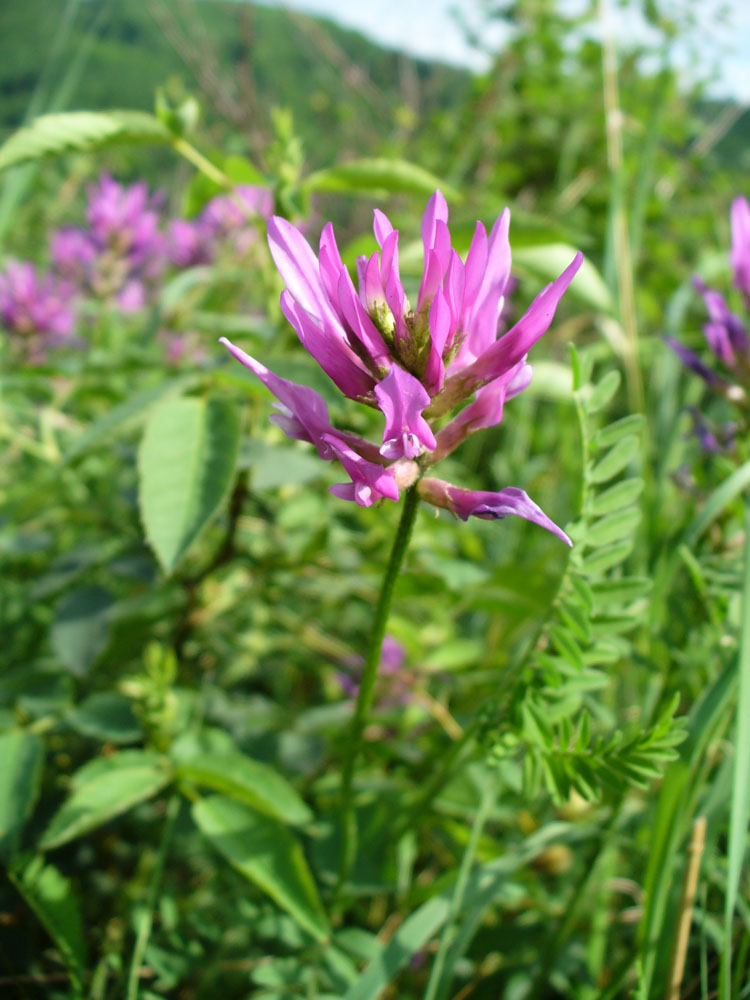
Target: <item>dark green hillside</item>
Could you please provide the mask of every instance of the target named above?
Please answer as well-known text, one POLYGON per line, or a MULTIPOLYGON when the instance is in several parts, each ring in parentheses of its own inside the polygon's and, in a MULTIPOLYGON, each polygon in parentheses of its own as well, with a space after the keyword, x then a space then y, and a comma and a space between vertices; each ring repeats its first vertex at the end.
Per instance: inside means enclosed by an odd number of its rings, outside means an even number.
POLYGON ((263 147, 268 136, 270 109, 277 104, 291 109, 312 164, 325 162, 345 152, 402 143, 430 113, 466 98, 470 83, 469 73, 383 50, 360 35, 329 22, 258 5, 212 0, 81 0, 60 4, 45 0, 0 5, 0 36, 5 56, 0 64, 0 128, 8 132, 22 120, 37 89, 38 111, 54 107, 152 107, 155 88, 165 84, 176 93, 199 93, 207 125, 230 126, 257 150, 263 147))

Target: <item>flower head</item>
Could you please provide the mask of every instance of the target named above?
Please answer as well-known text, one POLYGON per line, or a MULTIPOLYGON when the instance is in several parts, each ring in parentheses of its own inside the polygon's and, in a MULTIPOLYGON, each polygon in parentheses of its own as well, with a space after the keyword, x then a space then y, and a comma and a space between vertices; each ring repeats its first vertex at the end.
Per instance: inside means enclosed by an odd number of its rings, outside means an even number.
MULTIPOLYGON (((703 328, 706 344, 710 352, 705 358, 672 337, 664 338, 684 364, 703 379, 712 390, 732 403, 744 408, 747 404, 750 387, 750 332, 747 321, 732 312, 725 298, 719 291, 710 288, 697 276, 693 284, 703 298, 707 315, 703 328)), ((730 215, 731 233, 731 247, 729 256, 735 287, 742 292, 746 307, 750 310, 750 206, 745 198, 738 197, 733 202, 730 215)), ((732 446, 733 435, 712 427, 703 419, 699 424, 692 413, 695 432, 705 450, 716 451, 732 446)))
POLYGON ((72 291, 69 285, 56 279, 50 275, 40 276, 31 262, 11 262, 7 266, 5 273, 0 273, 0 323, 13 337, 15 342, 32 362, 42 360, 47 348, 60 346, 71 341, 74 325, 74 315, 72 305, 72 291))
POLYGON ((97 183, 88 187, 87 228, 68 227, 51 234, 51 254, 57 274, 73 282, 80 290, 97 298, 114 302, 124 312, 135 312, 144 306, 150 289, 163 270, 166 259, 167 241, 160 228, 161 195, 151 195, 144 181, 125 187, 108 175, 103 175, 97 183))
MULTIPOLYGON (((416 481, 428 467, 454 450, 468 435, 501 422, 505 402, 525 389, 532 377, 526 354, 548 328, 560 300, 583 260, 579 253, 561 275, 542 291, 518 321, 502 336, 499 320, 511 282, 510 213, 506 208, 488 234, 479 222, 465 260, 452 248, 446 201, 438 190, 428 201, 421 228, 425 264, 416 302, 411 304, 400 277, 398 235, 384 213, 374 210, 374 234, 380 250, 357 261, 357 287, 343 264, 330 223, 323 228, 317 256, 302 234, 287 220, 274 216, 268 222, 269 249, 286 286, 281 298, 282 311, 302 343, 344 395, 381 412, 384 419, 382 443, 378 446, 330 427, 326 403, 310 389, 282 380, 225 340, 232 353, 258 376, 282 404, 288 435, 313 442, 323 459, 340 461, 352 481, 332 488, 334 494, 366 506, 385 498, 398 500, 399 489, 416 481), (437 422, 455 410, 455 417, 441 428, 437 422)), ((508 490, 484 495, 465 516, 502 517, 510 512, 534 521, 568 539, 521 491, 508 490)), ((459 486, 420 488, 421 496, 462 516, 467 509, 459 486)))

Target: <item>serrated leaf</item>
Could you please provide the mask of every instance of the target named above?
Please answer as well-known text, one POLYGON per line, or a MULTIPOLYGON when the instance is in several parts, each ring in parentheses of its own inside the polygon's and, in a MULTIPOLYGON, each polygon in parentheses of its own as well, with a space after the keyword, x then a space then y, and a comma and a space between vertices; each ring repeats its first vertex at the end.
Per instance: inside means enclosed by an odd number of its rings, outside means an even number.
POLYGON ((447 199, 460 201, 460 193, 433 174, 414 163, 398 159, 378 158, 363 158, 321 170, 309 175, 303 182, 304 189, 309 192, 320 191, 378 194, 383 192, 416 194, 430 196, 438 187, 447 199))
POLYGON ((627 540, 596 550, 584 558, 582 565, 583 572, 590 575, 602 573, 625 560, 632 550, 633 544, 632 540, 627 540))
POLYGON ((40 848, 44 850, 57 847, 100 826, 154 795, 170 782, 172 775, 164 766, 143 766, 113 767, 104 769, 83 783, 78 783, 71 794, 53 817, 40 841, 40 848))
POLYGON ((275 770, 240 753, 205 756, 178 764, 177 776, 198 785, 206 787, 252 807, 265 814, 287 823, 299 825, 309 823, 313 817, 311 811, 288 781, 275 770))
POLYGON ((86 965, 86 945, 80 905, 71 883, 53 865, 45 865, 42 856, 35 856, 23 869, 9 871, 9 877, 45 929, 63 957, 76 989, 76 995, 81 995, 83 976, 86 965))
POLYGON ((585 543, 591 547, 599 547, 619 540, 633 533, 641 518, 640 509, 632 507, 608 515, 593 523, 588 527, 585 538, 585 543))
POLYGON ((637 436, 629 436, 621 440, 607 452, 603 458, 591 468, 587 477, 590 483, 599 483, 607 481, 623 470, 637 453, 639 442, 637 436))
POLYGON ((77 111, 43 115, 12 134, 0 148, 0 170, 47 156, 75 152, 89 152, 117 143, 153 142, 170 143, 173 139, 172 134, 159 119, 152 115, 140 111, 124 110, 114 110, 103 112, 77 111))
POLYGON ((23 729, 10 729, 0 733, 0 826, 0 853, 6 855, 12 853, 15 848, 18 837, 38 798, 42 771, 43 747, 38 735, 23 729))
POLYGON ((645 419, 642 414, 636 413, 624 417, 600 429, 593 435, 592 443, 596 449, 612 446, 622 438, 631 434, 636 434, 642 429, 645 419))
POLYGON ((193 806, 193 816, 199 828, 216 850, 250 881, 256 885, 292 916, 299 925, 317 940, 324 943, 329 939, 330 929, 318 895, 317 889, 298 840, 281 823, 257 812, 245 805, 220 795, 216 795, 197 801, 193 806))
POLYGON ((585 405, 589 414, 595 413, 602 409, 609 403, 616 393, 621 383, 621 377, 619 371, 615 370, 611 370, 604 375, 597 385, 593 387, 592 391, 585 405))
POLYGON ((233 481, 239 445, 239 424, 234 407, 228 402, 187 397, 167 401, 153 411, 146 426, 138 457, 140 510, 147 538, 166 573, 171 572, 221 504, 233 481))
POLYGON ((623 507, 630 506, 640 495, 644 486, 642 478, 633 477, 622 481, 612 486, 592 499, 589 506, 589 511, 592 516, 600 516, 608 514, 623 507))

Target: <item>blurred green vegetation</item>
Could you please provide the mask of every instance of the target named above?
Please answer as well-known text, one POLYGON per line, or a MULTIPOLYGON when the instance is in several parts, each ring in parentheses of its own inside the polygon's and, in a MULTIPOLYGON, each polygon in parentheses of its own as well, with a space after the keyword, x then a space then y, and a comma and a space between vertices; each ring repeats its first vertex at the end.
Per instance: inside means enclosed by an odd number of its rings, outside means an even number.
MULTIPOLYGON (((470 439, 440 473, 477 490, 520 485, 577 538, 570 563, 557 540, 520 521, 460 523, 421 511, 388 630, 405 646, 411 699, 404 706, 381 695, 357 783, 361 849, 343 900, 336 897, 338 784, 351 708, 337 679, 361 654, 398 509, 361 510, 326 493, 339 474, 268 425, 269 393, 219 353, 216 337, 227 333, 276 371, 322 392, 338 425, 377 435, 377 417, 342 401, 279 316, 279 282, 260 239, 248 259, 228 257, 166 280, 148 309, 128 317, 95 303, 80 322, 85 347, 25 368, 6 351, 2 376, 0 743, 0 850, 11 879, 0 888, 0 994, 22 998, 342 998, 581 1000, 666 997, 693 819, 707 818, 706 846, 681 996, 713 998, 745 998, 750 950, 747 873, 736 868, 746 838, 730 831, 729 814, 747 775, 734 730, 742 629, 750 596, 743 497, 747 451, 707 456, 690 433, 689 406, 722 423, 733 415, 663 345, 667 333, 700 348, 704 309, 690 282, 696 271, 730 295, 728 206, 750 175, 750 114, 677 77, 675 41, 697 44, 687 6, 678 24, 644 3, 656 40, 632 46, 603 33, 595 4, 575 18, 553 0, 483 3, 484 19, 504 18, 512 37, 480 75, 390 52, 328 22, 261 6, 189 0, 27 0, 0 7, 0 121, 5 139, 26 119, 67 109, 153 109, 158 88, 171 107, 195 95, 203 113, 186 140, 232 180, 265 179, 280 211, 301 219, 313 245, 323 222, 332 218, 346 262, 372 249, 371 207, 386 209, 401 233, 401 270, 410 295, 419 287, 425 170, 453 188, 451 234, 465 253, 476 217, 489 223, 510 204, 516 317, 580 247, 588 260, 531 360, 537 371, 528 391, 508 404, 503 423, 470 439), (195 504, 181 536, 158 501, 176 453, 195 504), (190 334, 201 353, 168 366, 158 332, 173 327, 190 334), (380 167, 334 175, 336 166, 378 156, 380 167), (725 912, 728 884, 739 890, 737 914, 725 912), (222 461, 207 459, 204 434, 219 444, 222 461), (668 762, 670 742, 685 727, 679 758, 668 762)), ((82 220, 86 184, 105 170, 162 187, 170 214, 195 216, 222 187, 166 143, 75 151, 15 167, 0 177, 2 253, 46 263, 49 230, 82 220)))

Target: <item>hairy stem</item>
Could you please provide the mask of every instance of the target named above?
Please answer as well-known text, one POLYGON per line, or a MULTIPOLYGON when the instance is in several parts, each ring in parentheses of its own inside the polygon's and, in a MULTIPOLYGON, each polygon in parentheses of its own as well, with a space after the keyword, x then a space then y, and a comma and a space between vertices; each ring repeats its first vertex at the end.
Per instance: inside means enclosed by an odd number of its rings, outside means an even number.
POLYGON ((415 485, 406 490, 403 509, 375 608, 361 681, 351 724, 348 747, 343 766, 341 792, 342 841, 337 892, 339 891, 350 874, 356 852, 357 831, 355 810, 352 796, 355 767, 361 751, 362 736, 372 704, 375 684, 382 646, 396 582, 408 547, 419 501, 415 485))

